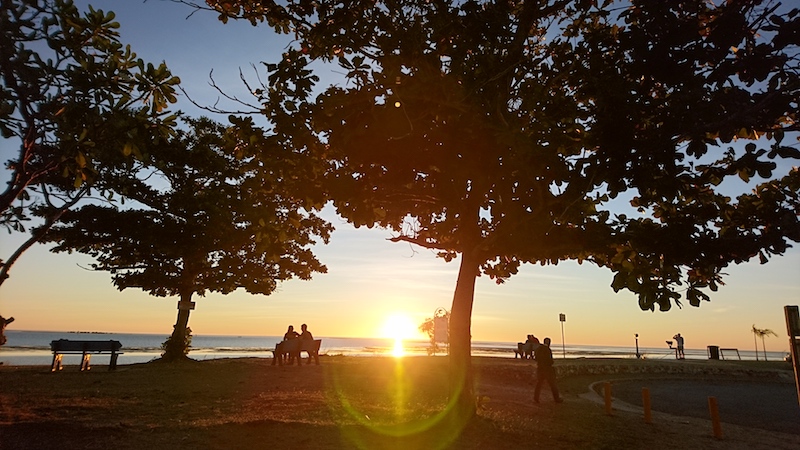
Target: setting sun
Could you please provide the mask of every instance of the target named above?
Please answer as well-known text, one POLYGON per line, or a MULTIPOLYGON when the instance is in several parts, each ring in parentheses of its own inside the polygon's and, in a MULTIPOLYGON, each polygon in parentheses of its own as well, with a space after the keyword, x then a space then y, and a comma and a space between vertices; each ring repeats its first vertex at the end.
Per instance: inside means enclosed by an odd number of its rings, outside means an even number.
POLYGON ((401 340, 415 337, 417 333, 417 325, 413 322, 409 316, 403 313, 393 313, 388 316, 382 328, 381 333, 382 337, 401 340))
POLYGON ((396 357, 404 356, 405 353, 402 340, 414 337, 417 332, 417 327, 408 315, 401 313, 392 313, 386 320, 381 331, 382 336, 386 338, 394 339, 394 346, 391 354, 396 357))

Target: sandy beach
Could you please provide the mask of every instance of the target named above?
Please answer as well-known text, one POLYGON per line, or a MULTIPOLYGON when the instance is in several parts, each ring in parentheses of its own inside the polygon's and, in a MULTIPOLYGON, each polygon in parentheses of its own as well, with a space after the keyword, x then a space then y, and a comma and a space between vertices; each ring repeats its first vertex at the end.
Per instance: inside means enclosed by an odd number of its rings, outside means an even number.
POLYGON ((736 361, 570 360, 556 361, 564 403, 556 405, 544 391, 541 404, 532 403, 535 362, 500 358, 473 358, 480 406, 477 416, 462 424, 447 419, 447 357, 322 357, 320 365, 272 366, 270 359, 254 358, 125 365, 110 373, 102 364, 85 373, 70 365, 57 374, 42 366, 0 366, 0 449, 80 448, 151 449, 169 448, 222 449, 238 448, 313 449, 412 449, 611 448, 800 449, 800 412, 788 363, 736 361), (708 395, 719 396, 723 438, 714 438, 709 418, 702 410, 708 395), (654 424, 645 424, 636 397, 645 385, 653 392, 654 424), (611 381, 615 396, 613 414, 606 415, 602 398, 590 388, 611 381), (739 401, 734 407, 726 395, 739 401))

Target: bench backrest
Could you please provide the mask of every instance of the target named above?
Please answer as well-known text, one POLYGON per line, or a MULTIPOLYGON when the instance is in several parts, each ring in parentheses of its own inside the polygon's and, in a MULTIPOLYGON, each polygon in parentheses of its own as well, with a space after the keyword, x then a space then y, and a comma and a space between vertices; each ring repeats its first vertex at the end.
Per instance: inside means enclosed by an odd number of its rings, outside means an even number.
POLYGON ((540 344, 537 343, 533 341, 529 341, 525 343, 518 342, 518 351, 526 353, 535 351, 539 346, 540 344))
POLYGON ((84 341, 60 339, 58 340, 51 341, 51 350, 55 352, 74 351, 85 351, 89 352, 104 351, 116 351, 120 350, 122 346, 120 342, 115 340, 99 341, 84 341))
POLYGON ((276 346, 276 350, 280 352, 291 353, 301 351, 318 352, 320 348, 322 340, 320 339, 311 340, 291 339, 292 340, 283 341, 276 346))

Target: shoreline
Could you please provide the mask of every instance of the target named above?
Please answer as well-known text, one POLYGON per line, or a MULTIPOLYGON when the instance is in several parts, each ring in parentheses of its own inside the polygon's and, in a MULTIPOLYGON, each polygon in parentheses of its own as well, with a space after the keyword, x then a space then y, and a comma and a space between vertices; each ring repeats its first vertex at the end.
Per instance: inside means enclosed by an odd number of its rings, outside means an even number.
MULTIPOLYGON (((49 345, 52 340, 64 339, 119 340, 122 344, 121 364, 147 362, 160 356, 164 336, 157 334, 90 333, 85 337, 56 332, 39 332, 15 330, 8 332, 9 342, 0 349, 0 362, 15 365, 34 365, 49 364, 52 357, 49 345)), ((281 339, 277 336, 218 336, 194 335, 189 356, 201 360, 224 358, 253 357, 271 358, 275 343, 281 339)), ((392 355, 395 348, 395 340, 376 338, 339 338, 321 337, 322 343, 319 354, 332 356, 337 355, 372 357, 392 355)), ((559 344, 552 347, 555 359, 596 358, 609 357, 623 359, 636 359, 636 349, 632 347, 622 347, 591 344, 571 344, 563 346, 559 344)), ((517 344, 512 342, 472 341, 472 352, 473 356, 487 356, 514 359, 517 344)), ((638 353, 645 359, 667 360, 675 357, 672 349, 641 347, 638 353)), ((422 340, 404 340, 405 356, 427 356, 429 342, 422 340)), ((719 356, 724 360, 757 360, 753 350, 723 349, 719 356)), ((687 358, 693 360, 706 360, 710 357, 706 349, 686 349, 687 358)), ((769 360, 783 360, 786 352, 768 352, 769 360)), ((102 360, 105 356, 99 355, 95 358, 102 360)), ((758 359, 765 358, 760 351, 758 359)), ((447 351, 443 345, 440 352, 447 351)))

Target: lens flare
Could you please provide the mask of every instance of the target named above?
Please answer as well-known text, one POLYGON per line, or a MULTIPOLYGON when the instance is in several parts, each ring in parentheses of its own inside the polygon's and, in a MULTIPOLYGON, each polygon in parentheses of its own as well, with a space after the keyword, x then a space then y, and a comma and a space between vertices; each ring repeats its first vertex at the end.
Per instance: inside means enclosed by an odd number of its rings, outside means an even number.
POLYGON ((443 450, 451 447, 471 418, 460 414, 455 404, 465 381, 463 377, 454 380, 459 389, 452 391, 452 395, 438 412, 422 417, 415 415, 410 402, 419 394, 414 378, 407 370, 406 365, 413 363, 407 358, 399 358, 394 360, 393 366, 385 386, 386 391, 380 397, 388 400, 386 414, 381 414, 377 418, 371 413, 360 409, 356 404, 361 403, 351 392, 353 388, 344 388, 340 383, 340 378, 336 371, 332 372, 330 399, 344 409, 356 426, 341 426, 342 437, 348 442, 348 446, 359 450, 376 448, 377 443, 392 443, 392 448, 419 448, 420 442, 425 442, 425 448, 432 450, 443 450))
POLYGON ((392 356, 396 357, 397 358, 405 356, 405 350, 403 344, 403 340, 400 338, 395 338, 395 340, 392 352, 392 356))

